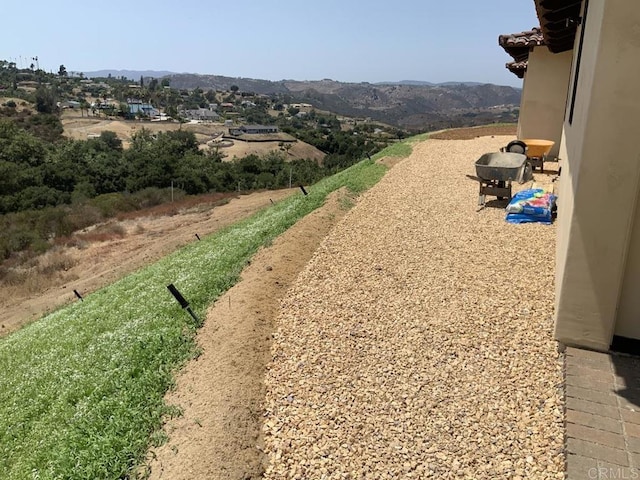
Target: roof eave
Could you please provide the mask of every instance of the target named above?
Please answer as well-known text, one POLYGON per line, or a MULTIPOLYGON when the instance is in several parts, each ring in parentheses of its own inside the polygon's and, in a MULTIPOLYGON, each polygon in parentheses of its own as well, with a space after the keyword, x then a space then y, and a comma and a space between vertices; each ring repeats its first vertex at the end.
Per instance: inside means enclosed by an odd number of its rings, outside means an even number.
POLYGON ((575 36, 580 19, 580 15, 582 0, 534 0, 535 6, 545 43, 552 53, 559 53, 573 49, 575 36))

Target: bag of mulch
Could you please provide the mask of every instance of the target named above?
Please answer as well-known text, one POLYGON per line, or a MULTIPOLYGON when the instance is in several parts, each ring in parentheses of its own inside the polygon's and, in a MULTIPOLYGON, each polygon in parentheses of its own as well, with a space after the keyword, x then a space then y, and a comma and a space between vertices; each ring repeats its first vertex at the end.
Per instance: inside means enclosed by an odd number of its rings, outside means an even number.
POLYGON ((513 196, 506 208, 507 213, 506 217, 506 221, 510 223, 524 223, 535 222, 547 224, 552 223, 552 216, 557 196, 542 189, 528 189, 517 193, 513 196))

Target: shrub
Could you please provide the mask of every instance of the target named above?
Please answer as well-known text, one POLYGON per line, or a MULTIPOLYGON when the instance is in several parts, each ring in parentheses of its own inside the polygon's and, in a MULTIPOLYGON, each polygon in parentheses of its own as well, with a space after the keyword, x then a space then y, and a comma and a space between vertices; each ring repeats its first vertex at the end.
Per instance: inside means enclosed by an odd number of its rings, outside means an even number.
POLYGON ((91 242, 99 242, 108 241, 117 238, 121 238, 126 235, 126 230, 119 223, 109 222, 98 226, 94 229, 88 232, 77 235, 80 240, 91 242))
POLYGON ((46 275, 51 275, 59 271, 65 271, 77 264, 77 261, 70 256, 61 252, 57 252, 50 252, 45 255, 39 260, 37 269, 39 273, 46 275))
POLYGON ((115 215, 119 212, 130 211, 135 209, 135 204, 131 200, 130 196, 119 193, 111 193, 97 196, 88 203, 96 208, 97 208, 104 217, 111 217, 115 215))

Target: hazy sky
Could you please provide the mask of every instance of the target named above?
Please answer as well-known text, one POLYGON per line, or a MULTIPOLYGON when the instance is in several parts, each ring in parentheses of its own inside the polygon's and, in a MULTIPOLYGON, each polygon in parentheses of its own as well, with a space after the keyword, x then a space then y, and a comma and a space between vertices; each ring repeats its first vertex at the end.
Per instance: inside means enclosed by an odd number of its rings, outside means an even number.
POLYGON ((41 69, 56 71, 62 63, 70 71, 86 72, 103 69, 160 70, 276 80, 286 79, 315 80, 326 78, 348 82, 367 82, 417 80, 436 82, 453 81, 472 81, 521 86, 521 81, 503 67, 510 58, 497 44, 498 34, 525 31, 538 24, 533 0, 411 0, 397 1, 365 0, 324 0, 320 1, 266 0, 223 1, 187 0, 178 1, 120 0, 79 2, 67 0, 32 0, 28 2, 3 2, 0 34, 0 58, 27 67, 37 55, 41 69))

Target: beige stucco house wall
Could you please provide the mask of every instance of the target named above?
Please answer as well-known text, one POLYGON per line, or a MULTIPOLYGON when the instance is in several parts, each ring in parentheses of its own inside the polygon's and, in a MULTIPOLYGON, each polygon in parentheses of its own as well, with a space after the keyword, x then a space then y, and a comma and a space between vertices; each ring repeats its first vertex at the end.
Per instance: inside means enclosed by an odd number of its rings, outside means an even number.
POLYGON ((555 145, 549 153, 550 157, 558 157, 562 132, 567 94, 571 70, 572 51, 557 54, 553 54, 544 46, 539 46, 531 49, 528 59, 528 66, 525 74, 521 102, 517 133, 518 138, 525 139, 545 139, 554 141, 555 145))
POLYGON ((559 183, 558 232, 556 258, 556 338, 564 343, 608 351, 614 334, 640 340, 640 208, 636 208, 640 189, 640 85, 640 1, 590 0, 584 21, 584 1, 582 7, 583 22, 578 29, 574 46, 572 73, 560 151, 562 173, 559 183))

